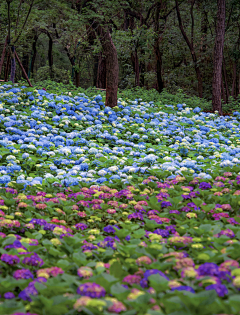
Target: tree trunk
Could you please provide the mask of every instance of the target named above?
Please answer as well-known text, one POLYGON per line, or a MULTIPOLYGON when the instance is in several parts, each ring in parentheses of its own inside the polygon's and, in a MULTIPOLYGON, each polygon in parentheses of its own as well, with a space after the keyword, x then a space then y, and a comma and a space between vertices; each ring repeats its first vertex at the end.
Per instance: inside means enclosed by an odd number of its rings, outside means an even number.
POLYGON ((229 96, 229 87, 228 89, 227 75, 226 68, 225 59, 223 55, 223 69, 224 77, 226 92, 226 101, 228 104, 229 96))
POLYGON ((31 63, 31 68, 30 70, 33 75, 34 69, 34 67, 37 54, 37 42, 38 36, 36 35, 35 34, 34 39, 32 46, 32 49, 33 53, 31 63))
MULTIPOLYGON (((202 7, 201 10, 201 46, 200 51, 204 53, 206 52, 206 48, 207 48, 206 44, 206 40, 208 28, 208 24, 207 13, 202 7)), ((202 5, 203 7, 203 4, 202 5)))
POLYGON ((9 51, 7 55, 7 60, 6 64, 5 71, 4 81, 7 82, 8 81, 9 69, 10 60, 10 56, 9 51))
POLYGON ((15 48, 13 45, 11 48, 11 70, 10 81, 12 81, 12 83, 15 83, 15 77, 16 67, 15 52, 15 48))
POLYGON ((93 86, 97 87, 97 83, 98 69, 99 57, 97 54, 95 57, 94 55, 94 60, 93 75, 93 86))
POLYGON ((106 61, 104 57, 103 58, 102 53, 101 51, 99 57, 98 61, 98 65, 97 78, 96 86, 97 88, 106 89, 106 61))
POLYGON ((117 102, 118 80, 118 76, 119 72, 118 61, 117 51, 115 46, 112 40, 111 35, 107 26, 103 27, 99 25, 98 24, 97 31, 100 37, 100 41, 103 49, 103 54, 105 55, 106 61, 106 100, 105 105, 111 107, 113 107, 117 106, 117 102))
POLYGON ((239 70, 239 74, 238 87, 238 95, 240 95, 240 72, 239 70))
POLYGON ((218 111, 220 115, 222 115, 221 92, 222 65, 223 57, 224 40, 225 32, 225 12, 226 8, 225 7, 226 5, 225 0, 218 0, 218 6, 217 21, 216 34, 214 52, 213 68, 212 95, 212 103, 213 109, 214 111, 218 111))
MULTIPOLYGON (((188 46, 192 56, 192 58, 194 65, 195 70, 197 79, 198 81, 198 89, 199 97, 202 98, 203 96, 203 95, 202 74, 198 63, 197 55, 196 55, 193 43, 193 28, 194 26, 193 21, 192 22, 191 41, 189 39, 187 35, 184 30, 180 13, 179 7, 178 0, 175 0, 176 6, 177 15, 179 24, 179 27, 184 38, 188 46)), ((194 2, 193 0, 191 9, 191 11, 194 3, 194 2)), ((192 20, 193 20, 193 15, 192 16, 192 20)))
POLYGON ((222 77, 221 82, 221 86, 222 100, 223 98, 225 105, 226 103, 226 96, 224 88, 223 78, 223 74, 222 77))
POLYGON ((156 65, 157 83, 157 90, 160 94, 161 93, 164 87, 164 85, 162 77, 162 55, 159 46, 158 38, 155 42, 154 47, 155 54, 156 60, 156 65))
POLYGON ((76 87, 80 87, 80 71, 75 71, 75 77, 76 83, 76 87))
POLYGON ((140 70, 140 86, 143 87, 144 87, 145 83, 145 75, 144 77, 145 73, 145 62, 141 61, 140 64, 140 68, 139 66, 140 70))
POLYGON ((135 64, 134 66, 135 70, 134 68, 135 72, 135 86, 139 86, 140 84, 140 77, 139 66, 139 62, 137 48, 135 48, 134 58, 135 64))
MULTIPOLYGON (((29 55, 27 54, 23 54, 22 63, 26 73, 28 73, 29 65, 29 55)), ((24 78, 24 74, 22 71, 22 75, 24 78)))
POLYGON ((233 75, 232 88, 231 95, 232 97, 236 97, 236 86, 237 74, 236 72, 237 68, 236 70, 237 66, 236 61, 234 61, 233 66, 233 75))
POLYGON ((159 21, 160 13, 162 6, 162 1, 158 1, 155 13, 154 22, 154 30, 155 34, 154 43, 154 47, 153 45, 155 56, 156 61, 156 65, 157 85, 157 90, 160 94, 162 92, 164 85, 162 77, 162 53, 161 53, 159 45, 160 45, 160 40, 159 21))
POLYGON ((52 53, 53 47, 53 41, 51 35, 50 36, 49 31, 47 34, 49 39, 48 54, 48 60, 50 72, 50 78, 53 78, 53 57, 52 53))

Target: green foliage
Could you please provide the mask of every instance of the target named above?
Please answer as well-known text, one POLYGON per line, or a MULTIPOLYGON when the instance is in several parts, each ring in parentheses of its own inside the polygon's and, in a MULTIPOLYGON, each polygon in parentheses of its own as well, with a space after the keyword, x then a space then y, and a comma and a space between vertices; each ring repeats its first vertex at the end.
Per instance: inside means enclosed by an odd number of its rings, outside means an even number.
MULTIPOLYGON (((52 80, 55 82, 59 83, 68 84, 70 81, 71 80, 70 75, 70 71, 68 70, 60 69, 53 65, 52 70, 52 80)), ((51 70, 49 66, 47 65, 38 69, 34 76, 34 82, 38 82, 46 80, 50 80, 51 72, 51 70)))

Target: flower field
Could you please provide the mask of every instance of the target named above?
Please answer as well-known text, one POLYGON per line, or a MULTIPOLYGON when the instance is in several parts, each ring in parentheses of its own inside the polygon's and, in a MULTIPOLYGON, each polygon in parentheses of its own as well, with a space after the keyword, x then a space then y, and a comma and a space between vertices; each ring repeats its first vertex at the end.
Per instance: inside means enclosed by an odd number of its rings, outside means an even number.
POLYGON ((208 315, 239 314, 240 306, 239 292, 240 286, 240 130, 239 125, 240 113, 235 112, 233 117, 201 112, 200 106, 193 109, 184 104, 168 105, 140 100, 119 100, 118 108, 106 108, 100 95, 91 98, 82 93, 74 95, 69 93, 62 95, 51 94, 44 90, 38 90, 0 84, 0 182, 1 186, 0 203, 0 314, 75 315, 80 314, 167 315, 208 315))

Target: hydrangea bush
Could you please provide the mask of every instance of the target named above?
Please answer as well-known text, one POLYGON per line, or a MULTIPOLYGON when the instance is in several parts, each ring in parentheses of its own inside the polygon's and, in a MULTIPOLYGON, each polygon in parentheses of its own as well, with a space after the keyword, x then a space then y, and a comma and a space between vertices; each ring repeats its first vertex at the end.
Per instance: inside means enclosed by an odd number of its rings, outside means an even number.
POLYGON ((0 314, 70 315, 85 314, 200 315, 239 314, 240 269, 239 265, 240 239, 240 186, 239 113, 235 112, 233 117, 202 113, 200 107, 193 110, 182 103, 177 106, 146 103, 141 100, 129 101, 120 100, 117 108, 106 108, 100 96, 89 98, 85 95, 54 95, 41 90, 14 87, 5 84, 1 86, 0 103, 1 142, 0 211, 0 314))

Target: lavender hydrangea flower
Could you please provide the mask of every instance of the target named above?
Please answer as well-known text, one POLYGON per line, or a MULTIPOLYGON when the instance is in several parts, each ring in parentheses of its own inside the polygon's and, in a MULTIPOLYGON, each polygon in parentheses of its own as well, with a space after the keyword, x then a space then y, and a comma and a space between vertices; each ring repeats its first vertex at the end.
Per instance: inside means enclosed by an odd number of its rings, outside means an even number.
POLYGON ((4 298, 7 299, 11 299, 15 298, 15 295, 11 292, 7 292, 4 294, 4 298))
POLYGON ((211 184, 210 184, 206 182, 202 182, 199 184, 199 188, 203 190, 207 190, 212 188, 211 184))
POLYGON ((189 291, 187 292, 195 293, 195 291, 192 287, 188 286, 185 286, 181 285, 183 286, 172 287, 171 290, 173 291, 177 290, 178 291, 189 291))
POLYGON ((82 284, 78 287, 77 292, 79 294, 83 296, 89 296, 87 297, 97 298, 104 297, 106 293, 105 289, 101 286, 95 283, 88 282, 83 284, 82 284))
POLYGON ((23 260, 23 264, 25 264, 31 266, 42 266, 44 262, 43 261, 35 252, 33 255, 29 257, 25 257, 23 260))
POLYGON ((33 279, 34 277, 34 276, 30 270, 26 269, 21 269, 14 271, 13 276, 13 277, 18 280, 21 279, 31 279, 29 278, 33 279))
POLYGON ((83 230, 87 229, 88 226, 86 224, 82 223, 77 223, 75 226, 77 230, 81 230, 79 229, 83 230))
POLYGON ((20 260, 19 261, 19 257, 15 255, 3 254, 1 256, 1 260, 6 263, 10 265, 14 265, 18 264, 20 260))
POLYGON ((115 231, 114 227, 118 229, 121 229, 117 226, 115 225, 113 226, 109 225, 103 228, 103 230, 104 232, 109 233, 115 233, 115 231))
POLYGON ((219 297, 223 297, 228 294, 228 290, 226 286, 222 284, 212 284, 208 286, 204 289, 209 290, 215 290, 219 297))
POLYGON ((207 263, 209 262, 205 263, 199 266, 199 269, 198 267, 197 271, 200 277, 201 276, 218 276, 219 272, 219 266, 214 263, 207 263))

